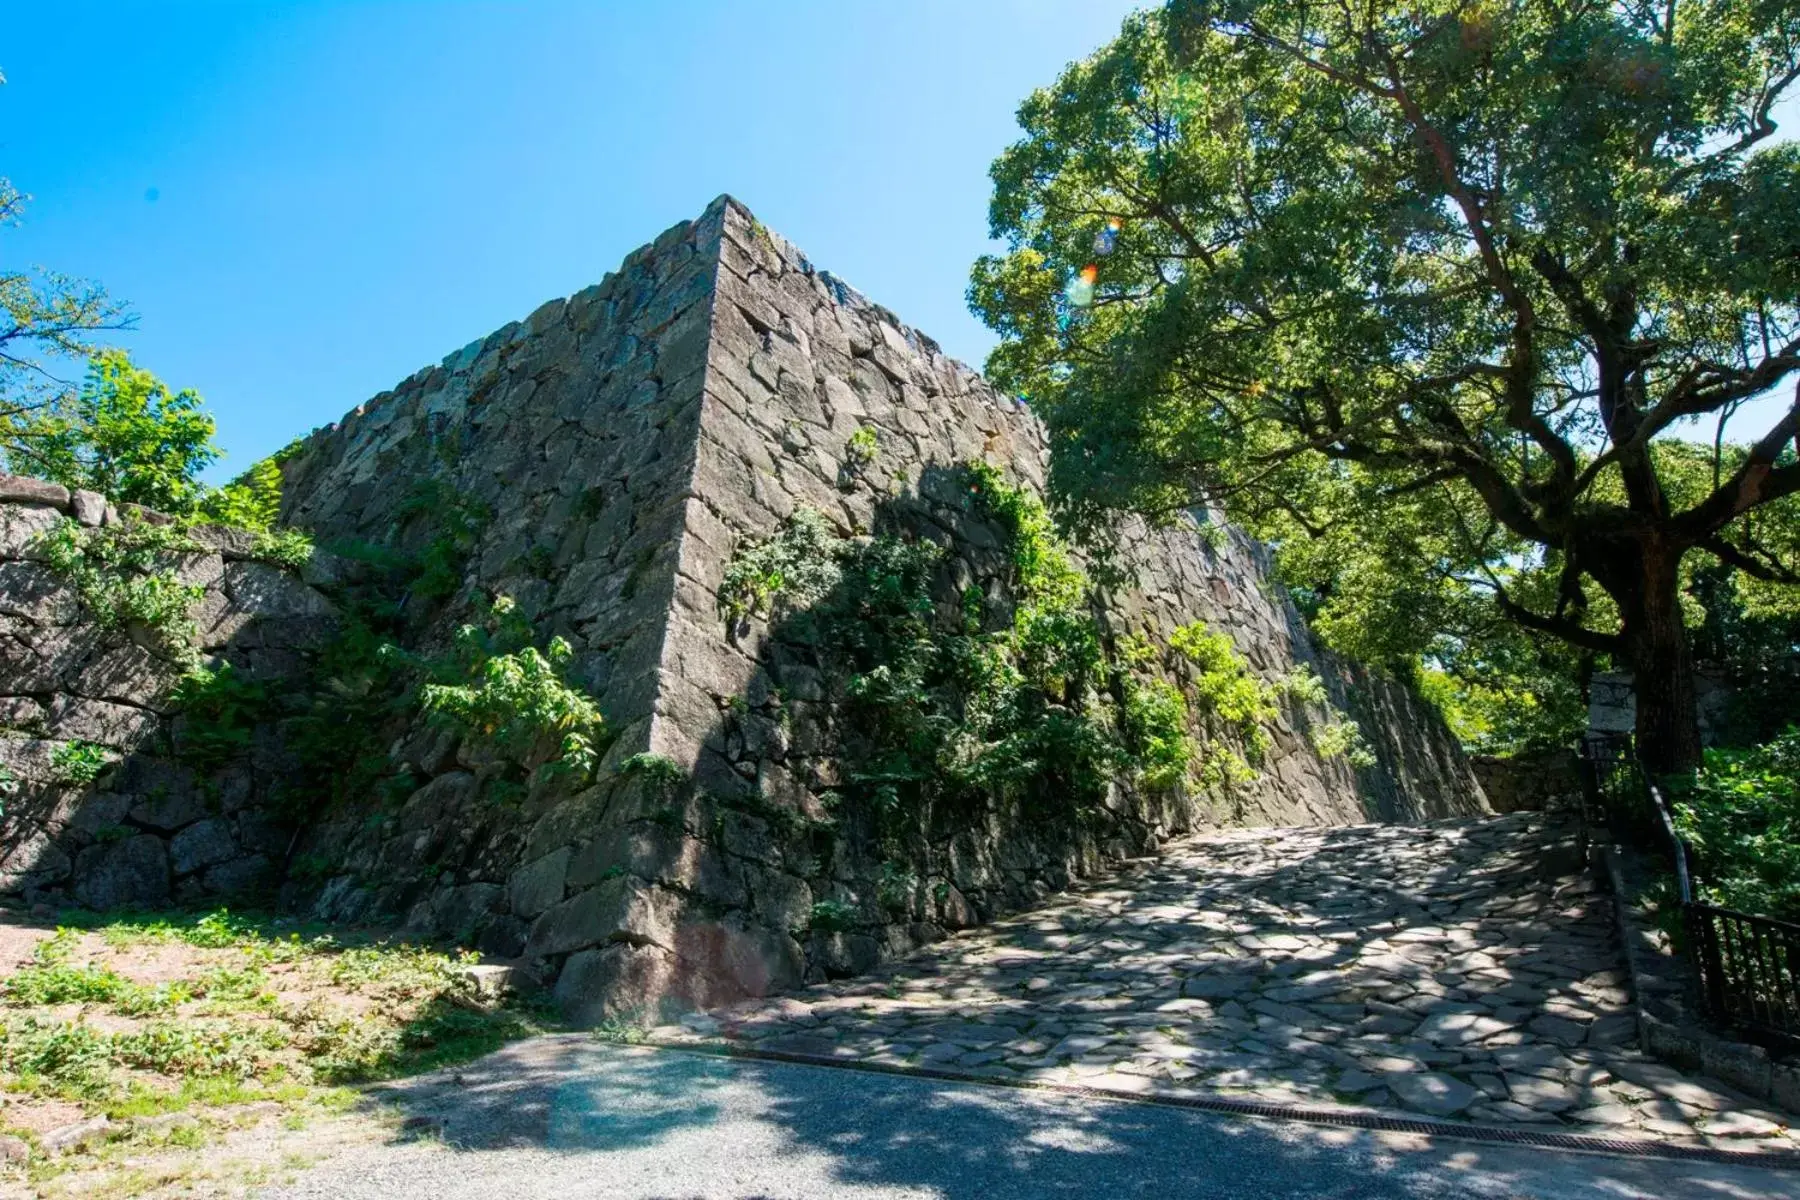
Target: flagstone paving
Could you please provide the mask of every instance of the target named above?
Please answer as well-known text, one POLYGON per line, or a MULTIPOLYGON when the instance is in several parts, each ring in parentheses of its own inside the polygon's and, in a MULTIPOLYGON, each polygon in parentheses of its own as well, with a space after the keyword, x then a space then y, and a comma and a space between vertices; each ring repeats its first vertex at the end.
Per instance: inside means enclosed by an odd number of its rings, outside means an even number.
POLYGON ((1570 826, 1537 813, 1424 825, 1230 831, 1185 839, 1095 885, 942 942, 866 976, 686 1019, 652 1032, 662 1043, 732 1042, 759 1049, 1170 1096, 1226 1096, 1310 1107, 1337 1106, 1490 1125, 1752 1149, 1800 1148, 1787 1117, 1706 1078, 1686 1075, 1640 1054, 1608 899, 1577 866, 1570 826))

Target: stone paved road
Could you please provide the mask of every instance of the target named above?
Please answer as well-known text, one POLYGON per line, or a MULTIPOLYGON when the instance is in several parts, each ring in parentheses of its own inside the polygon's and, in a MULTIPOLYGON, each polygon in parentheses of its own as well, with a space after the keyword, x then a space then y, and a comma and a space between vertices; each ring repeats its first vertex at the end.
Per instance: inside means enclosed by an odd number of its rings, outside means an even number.
POLYGON ((1570 828, 1535 813, 1425 825, 1234 831, 1188 839, 1100 884, 947 941, 870 975, 656 1029, 657 1042, 733 1041, 760 1049, 1173 1096, 1227 1096, 1298 1105, 1345 1105, 1399 1115, 1750 1150, 1800 1148, 1787 1120, 1712 1080, 1684 1075, 1638 1053, 1609 902, 1577 868, 1570 828))

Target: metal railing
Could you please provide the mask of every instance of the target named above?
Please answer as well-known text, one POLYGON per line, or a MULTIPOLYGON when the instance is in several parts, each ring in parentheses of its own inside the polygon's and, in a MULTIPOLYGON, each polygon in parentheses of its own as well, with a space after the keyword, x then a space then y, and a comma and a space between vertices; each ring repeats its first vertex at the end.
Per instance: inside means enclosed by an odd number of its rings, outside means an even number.
POLYGON ((1673 872, 1685 952, 1698 979, 1708 1016, 1716 1022, 1735 1026, 1789 1046, 1800 1046, 1800 925, 1696 901, 1692 850, 1678 832, 1665 799, 1639 763, 1628 736, 1591 734, 1580 746, 1584 795, 1580 835, 1584 854, 1595 822, 1603 823, 1612 837, 1665 857, 1673 872))

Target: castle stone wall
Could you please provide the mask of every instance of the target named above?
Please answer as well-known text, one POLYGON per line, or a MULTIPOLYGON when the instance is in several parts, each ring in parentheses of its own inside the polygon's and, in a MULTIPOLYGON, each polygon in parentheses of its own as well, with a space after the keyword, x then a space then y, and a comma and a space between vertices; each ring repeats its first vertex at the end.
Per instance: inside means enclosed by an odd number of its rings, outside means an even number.
MULTIPOLYGON (((32 479, 0 475, 0 792, 0 896, 54 906, 76 903, 99 909, 266 894, 279 882, 294 828, 274 814, 273 791, 285 763, 272 727, 250 731, 244 757, 216 771, 197 772, 182 753, 183 723, 169 696, 183 669, 145 629, 105 629, 83 605, 77 592, 44 562, 38 540, 66 521, 92 529, 124 519, 103 497, 32 479), (92 781, 72 782, 57 753, 81 745, 110 763, 92 781)), ((333 601, 294 572, 255 558, 251 539, 240 531, 201 527, 191 535, 199 550, 168 555, 159 565, 202 592, 192 610, 198 651, 215 664, 230 663, 249 680, 275 683, 303 670, 312 647, 329 634, 336 615, 333 601)), ((167 518, 137 510, 127 519, 160 522, 167 518)), ((330 570, 323 561, 309 573, 316 583, 330 570)))
POLYGON ((1261 775, 1229 794, 1114 792, 1098 827, 1039 829, 1026 813, 998 806, 917 861, 910 895, 877 899, 882 853, 851 813, 820 838, 840 765, 834 756, 838 686, 813 647, 764 619, 728 639, 716 597, 725 566, 745 540, 769 535, 799 505, 820 511, 845 535, 882 529, 943 544, 950 581, 999 589, 1007 572, 998 531, 969 511, 956 467, 982 459, 1041 489, 1047 460, 1042 430, 1029 412, 721 198, 695 222, 674 227, 599 284, 467 347, 313 437, 287 466, 287 517, 320 537, 415 544, 432 536, 433 506, 406 501, 423 479, 485 513, 459 592, 428 614, 422 643, 442 645, 485 596, 512 595, 542 636, 564 635, 576 649, 572 677, 596 697, 618 735, 592 785, 535 784, 523 799, 498 805, 485 793, 482 755, 422 721, 394 742, 394 762, 421 786, 389 811, 328 814, 305 842, 308 856, 339 865, 321 889, 289 893, 325 916, 403 915, 416 929, 474 935, 491 951, 521 957, 581 1017, 659 1005, 707 1005, 852 970, 1034 898, 1175 833, 1206 824, 1315 824, 1418 819, 1484 810, 1480 789, 1441 720, 1410 691, 1317 650, 1270 574, 1267 552, 1234 530, 1125 528, 1130 583, 1104 596, 1108 628, 1160 636, 1194 619, 1226 631, 1265 680, 1310 663, 1366 732, 1380 763, 1361 770, 1314 752, 1305 731, 1324 714, 1285 710, 1261 775), (619 769, 644 751, 674 762, 684 778, 671 789, 619 769), (809 914, 826 899, 854 915, 847 927, 812 930, 809 914), (877 434, 876 461, 853 469, 848 439, 865 426, 877 434))

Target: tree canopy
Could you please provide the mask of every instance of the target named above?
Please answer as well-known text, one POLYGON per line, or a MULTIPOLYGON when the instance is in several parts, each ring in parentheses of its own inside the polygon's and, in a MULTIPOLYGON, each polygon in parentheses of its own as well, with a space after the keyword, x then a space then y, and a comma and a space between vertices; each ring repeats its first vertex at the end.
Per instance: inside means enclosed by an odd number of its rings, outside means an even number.
POLYGON ((39 474, 72 487, 87 487, 121 503, 135 503, 170 513, 184 513, 195 507, 206 491, 197 474, 221 455, 212 441, 216 425, 193 390, 172 391, 151 372, 135 366, 121 351, 103 351, 93 354, 86 379, 74 396, 34 413, 30 423, 20 423, 27 433, 29 452, 21 457, 39 474))
MULTIPOLYGON (((47 428, 43 419, 70 402, 85 361, 99 349, 98 335, 132 327, 130 311, 96 284, 51 271, 0 267, 0 461, 22 472, 43 467, 38 456, 47 428)), ((0 231, 21 221, 27 198, 7 179, 0 176, 0 231)))
POLYGON ((995 161, 991 229, 1011 250, 975 265, 970 303, 1004 339, 988 363, 993 379, 1025 396, 1051 427, 1055 487, 1076 517, 1117 506, 1163 515, 1197 503, 1217 505, 1279 545, 1291 579, 1314 590, 1324 626, 1351 614, 1393 653, 1455 652, 1498 617, 1577 656, 1607 655, 1637 672, 1641 748, 1656 766, 1690 765, 1699 754, 1683 587, 1706 559, 1763 582, 1794 583, 1797 402, 1741 447, 1717 437, 1702 451, 1673 440, 1704 422, 1710 435, 1749 400, 1792 385, 1800 364, 1800 147, 1776 140, 1773 107, 1800 75, 1800 7, 1787 0, 1665 0, 1655 3, 1376 1, 1359 7, 1292 0, 1178 0, 1128 20, 1116 40, 1021 106, 1022 139, 995 161))

